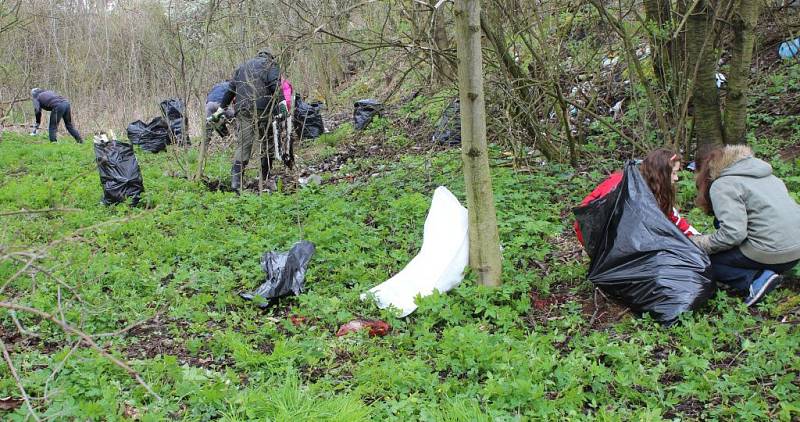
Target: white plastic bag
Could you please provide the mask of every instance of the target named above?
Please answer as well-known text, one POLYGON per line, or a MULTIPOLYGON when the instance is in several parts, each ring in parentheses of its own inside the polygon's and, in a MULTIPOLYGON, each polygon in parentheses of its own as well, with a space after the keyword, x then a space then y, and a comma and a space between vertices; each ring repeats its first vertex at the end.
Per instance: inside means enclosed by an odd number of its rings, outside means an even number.
MULTIPOLYGON (((468 233, 468 212, 447 188, 440 186, 435 190, 429 212, 424 225, 423 242, 420 252, 407 265, 403 270, 388 280, 369 290, 369 294, 373 294, 379 308, 395 307, 401 310, 400 317, 406 317, 418 307, 414 302, 416 295, 425 296, 429 295, 435 290, 446 292, 458 285, 463 279, 463 273, 468 263, 469 246, 468 233)), ((361 300, 367 298, 368 294, 361 294, 361 300)))

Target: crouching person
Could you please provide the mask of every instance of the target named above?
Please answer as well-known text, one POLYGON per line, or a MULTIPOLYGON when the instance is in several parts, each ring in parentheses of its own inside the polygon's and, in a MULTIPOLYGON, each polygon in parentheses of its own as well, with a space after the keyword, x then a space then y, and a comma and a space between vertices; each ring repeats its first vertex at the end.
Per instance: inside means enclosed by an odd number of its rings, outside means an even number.
POLYGON ((223 108, 220 106, 223 104, 231 104, 235 96, 234 88, 230 80, 225 80, 214 85, 209 92, 207 96, 205 108, 206 124, 205 128, 206 140, 210 140, 215 130, 221 138, 229 135, 228 123, 234 116, 233 105, 223 108))
POLYGON ((40 125, 41 121, 42 110, 50 111, 49 124, 49 138, 50 142, 56 142, 58 126, 62 119, 67 130, 74 139, 79 143, 83 142, 81 135, 73 125, 72 121, 70 102, 53 91, 34 88, 31 93, 35 116, 35 125, 31 134, 35 135, 40 125))
POLYGON ((754 157, 750 148, 744 145, 730 145, 711 150, 701 160, 696 180, 698 191, 696 204, 715 219, 716 233, 692 237, 693 242, 710 255, 713 276, 717 281, 748 294, 745 302, 747 306, 753 306, 782 282, 781 274, 792 269, 800 259, 800 207, 790 196, 783 182, 772 174, 772 167, 767 163, 754 157))

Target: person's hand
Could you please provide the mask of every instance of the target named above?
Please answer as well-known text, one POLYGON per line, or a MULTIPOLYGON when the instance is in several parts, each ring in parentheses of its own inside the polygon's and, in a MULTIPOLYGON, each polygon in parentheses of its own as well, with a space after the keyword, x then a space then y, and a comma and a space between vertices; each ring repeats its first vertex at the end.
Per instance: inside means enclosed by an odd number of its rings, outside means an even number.
POLYGON ((709 254, 710 246, 710 236, 701 234, 699 235, 694 235, 690 237, 691 241, 702 250, 709 254))

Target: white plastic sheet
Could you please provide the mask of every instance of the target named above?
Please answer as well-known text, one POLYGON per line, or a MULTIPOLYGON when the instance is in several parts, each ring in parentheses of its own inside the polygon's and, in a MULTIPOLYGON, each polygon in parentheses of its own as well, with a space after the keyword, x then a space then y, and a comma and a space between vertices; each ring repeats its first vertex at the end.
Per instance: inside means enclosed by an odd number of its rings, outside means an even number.
POLYGON ((417 295, 425 297, 435 291, 446 292, 458 285, 463 279, 463 273, 468 263, 469 246, 468 233, 468 213, 458 200, 446 187, 440 186, 435 190, 429 212, 424 225, 423 242, 420 252, 396 275, 361 295, 362 300, 373 294, 379 308, 395 307, 399 309, 401 318, 407 316, 418 307, 413 301, 417 295))

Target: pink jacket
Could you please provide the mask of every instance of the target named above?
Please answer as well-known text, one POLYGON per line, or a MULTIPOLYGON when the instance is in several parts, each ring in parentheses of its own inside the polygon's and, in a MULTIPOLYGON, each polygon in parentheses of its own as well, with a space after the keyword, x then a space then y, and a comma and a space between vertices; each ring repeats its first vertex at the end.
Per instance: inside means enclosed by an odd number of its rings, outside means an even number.
POLYGON ((283 95, 285 101, 286 101, 288 113, 292 113, 293 87, 289 80, 285 78, 281 78, 281 88, 283 95))

